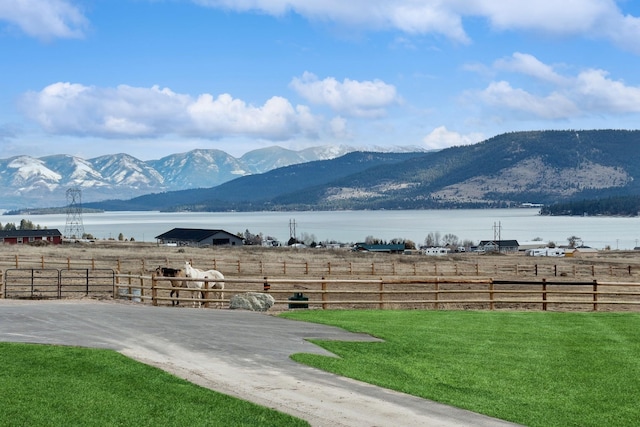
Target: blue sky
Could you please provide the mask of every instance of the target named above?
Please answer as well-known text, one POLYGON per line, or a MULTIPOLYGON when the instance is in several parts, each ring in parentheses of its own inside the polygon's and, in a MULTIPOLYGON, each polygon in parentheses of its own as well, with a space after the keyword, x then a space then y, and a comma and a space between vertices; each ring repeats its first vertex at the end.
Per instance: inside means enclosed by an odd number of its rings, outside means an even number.
POLYGON ((251 149, 276 145, 293 149, 330 144, 342 144, 361 148, 411 146, 434 149, 473 143, 505 132, 550 129, 638 129, 640 113, 640 2, 628 0, 349 0, 0 0, 0 156, 70 154, 86 158, 125 152, 146 161, 198 148, 220 149, 238 157, 251 149))

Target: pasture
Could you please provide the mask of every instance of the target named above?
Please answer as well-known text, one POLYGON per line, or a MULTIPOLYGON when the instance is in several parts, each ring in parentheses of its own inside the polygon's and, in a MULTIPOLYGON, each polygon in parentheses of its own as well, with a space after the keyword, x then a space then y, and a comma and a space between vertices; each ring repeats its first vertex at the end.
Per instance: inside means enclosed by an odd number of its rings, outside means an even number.
POLYGON ((304 426, 308 423, 277 411, 269 409, 195 385, 156 368, 134 361, 111 350, 88 349, 72 347, 6 343, 0 343, 0 393, 2 397, 0 408, 0 425, 9 426, 115 426, 252 426, 261 425, 304 426))
POLYGON ((573 313, 454 311, 365 311, 332 310, 328 311, 301 311, 282 313, 287 318, 335 325, 350 331, 367 333, 385 340, 377 343, 356 343, 312 340, 317 344, 336 354, 339 358, 305 354, 293 355, 294 360, 348 377, 528 426, 636 426, 640 417, 640 407, 637 403, 640 387, 640 316, 636 313, 573 313))
MULTIPOLYGON (((640 316, 636 313, 558 313, 513 311, 513 307, 505 306, 499 312, 467 310, 476 307, 468 305, 447 306, 443 304, 435 310, 276 310, 281 315, 302 320, 332 324, 349 330, 368 333, 386 339, 385 343, 316 342, 321 346, 339 355, 340 359, 309 355, 295 355, 295 360, 349 377, 527 425, 634 425, 640 414, 633 399, 639 392, 640 367, 635 357, 639 350, 640 316), (451 307, 468 311, 450 311, 451 307)), ((640 255, 634 252, 607 252, 588 259, 528 258, 518 255, 495 256, 463 254, 442 258, 420 257, 409 255, 364 254, 330 250, 300 250, 272 248, 171 248, 145 244, 101 243, 94 245, 78 245, 55 247, 1 247, 0 268, 111 268, 139 275, 151 274, 160 265, 180 267, 188 260, 198 267, 220 269, 228 280, 224 293, 236 278, 251 277, 259 280, 252 285, 262 289, 262 274, 268 274, 282 280, 293 279, 301 280, 323 276, 361 278, 425 275, 471 279, 486 273, 500 279, 553 278, 580 281, 640 282, 640 255)), ((587 289, 588 305, 593 304, 591 291, 587 289)), ((374 309, 381 302, 373 299, 374 309)), ((637 311, 633 304, 626 310, 637 311)), ((269 291, 278 291, 276 284, 269 291)))
MULTIPOLYGON (((172 295, 180 284, 201 287, 203 281, 163 280, 151 281, 158 268, 183 269, 187 261, 200 270, 216 269, 225 276, 224 292, 206 292, 203 302, 206 307, 225 305, 235 293, 269 291, 277 301, 273 310, 287 309, 289 297, 302 293, 310 308, 448 309, 600 311, 637 311, 640 307, 640 251, 604 251, 588 258, 527 257, 521 254, 498 255, 465 253, 441 257, 352 252, 346 249, 308 249, 245 247, 219 247, 213 248, 167 247, 147 243, 100 241, 95 243, 40 247, 4 245, 0 254, 0 267, 6 274, 6 286, 2 295, 21 298, 68 297, 96 296, 97 292, 83 292, 92 288, 102 289, 108 299, 116 294, 154 305, 170 305, 178 302, 172 295), (116 285, 110 286, 104 282, 115 279, 116 285), (103 282, 95 283, 98 276, 104 278, 103 282), (24 284, 24 288, 17 288, 13 283, 24 284), (57 274, 59 287, 52 277, 57 274)), ((179 298, 190 306, 194 293, 184 291, 179 298)))

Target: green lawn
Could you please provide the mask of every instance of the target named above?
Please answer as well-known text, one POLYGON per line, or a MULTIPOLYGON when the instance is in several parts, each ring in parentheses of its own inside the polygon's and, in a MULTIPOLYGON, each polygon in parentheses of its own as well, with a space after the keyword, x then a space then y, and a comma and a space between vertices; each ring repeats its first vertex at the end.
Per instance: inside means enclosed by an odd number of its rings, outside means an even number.
POLYGON ((160 370, 132 360, 114 351, 71 347, 6 343, 0 343, 0 426, 211 426, 308 426, 305 421, 200 387, 160 370))
POLYGON ((303 310, 284 313, 283 317, 335 325, 351 331, 364 332, 386 340, 382 343, 354 343, 313 341, 340 357, 336 358, 306 354, 294 355, 297 361, 345 376, 507 420, 531 426, 638 426, 640 420, 640 313, 563 313, 541 312, 439 311, 363 311, 338 310, 330 311, 303 310))

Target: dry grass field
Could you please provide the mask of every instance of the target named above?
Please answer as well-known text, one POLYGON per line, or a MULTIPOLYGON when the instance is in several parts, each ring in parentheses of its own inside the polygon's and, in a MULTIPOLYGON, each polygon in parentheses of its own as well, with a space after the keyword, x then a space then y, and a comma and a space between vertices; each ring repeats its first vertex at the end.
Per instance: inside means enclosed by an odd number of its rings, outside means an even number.
MULTIPOLYGON (((303 292, 310 300, 310 307, 337 308, 420 308, 542 309, 543 302, 540 296, 541 282, 545 281, 570 285, 556 288, 555 294, 544 300, 546 309, 594 309, 594 298, 599 301, 598 310, 636 310, 636 300, 640 301, 640 296, 632 295, 640 290, 635 284, 640 282, 640 251, 604 251, 588 257, 573 258, 529 257, 519 254, 483 254, 463 253, 440 257, 398 254, 358 253, 345 249, 315 249, 271 248, 250 246, 205 248, 160 246, 152 243, 98 241, 94 242, 46 246, 0 245, 0 268, 6 276, 24 269, 36 269, 46 276, 45 272, 58 270, 67 275, 77 271, 100 276, 100 271, 112 270, 118 274, 150 277, 158 266, 180 268, 188 260, 197 268, 219 270, 227 277, 225 299, 234 293, 263 290, 263 282, 268 278, 270 291, 283 308, 293 292, 303 292), (487 281, 504 282, 517 281, 533 283, 491 285, 487 281), (605 289, 601 286, 595 296, 592 281, 610 285, 605 289), (563 300, 585 302, 576 305, 551 303, 563 300), (492 303, 486 303, 490 289, 492 303), (606 301, 616 300, 616 304, 605 305, 606 301), (627 300, 632 304, 620 304, 627 300)), ((169 304, 167 284, 160 294, 159 304, 169 304)))

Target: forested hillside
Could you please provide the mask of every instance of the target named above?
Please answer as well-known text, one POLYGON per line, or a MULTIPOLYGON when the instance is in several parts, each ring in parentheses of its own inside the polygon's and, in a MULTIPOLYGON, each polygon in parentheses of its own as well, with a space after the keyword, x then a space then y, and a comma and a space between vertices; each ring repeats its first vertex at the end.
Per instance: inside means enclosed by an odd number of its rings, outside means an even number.
POLYGON ((208 211, 247 210, 288 210, 477 208, 518 206, 523 203, 541 203, 546 205, 571 201, 636 195, 640 193, 640 131, 608 130, 582 131, 569 130, 520 132, 503 134, 474 145, 455 147, 436 152, 395 154, 373 153, 353 153, 334 160, 312 162, 275 170, 268 173, 243 177, 213 188, 158 194, 110 204, 91 204, 106 209, 146 209, 208 211))

